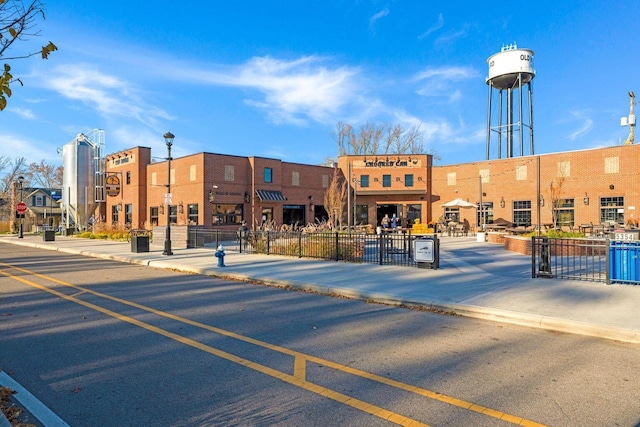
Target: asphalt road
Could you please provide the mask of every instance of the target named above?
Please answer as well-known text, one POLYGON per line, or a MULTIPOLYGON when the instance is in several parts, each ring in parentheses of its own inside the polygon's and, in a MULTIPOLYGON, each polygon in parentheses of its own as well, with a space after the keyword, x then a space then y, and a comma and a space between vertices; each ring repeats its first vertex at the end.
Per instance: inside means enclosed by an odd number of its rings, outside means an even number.
POLYGON ((573 426, 640 426, 640 346, 421 311, 414 311, 296 291, 290 291, 36 249, 0 244, 0 368, 71 426, 386 426, 390 425, 475 426, 538 425, 573 426))

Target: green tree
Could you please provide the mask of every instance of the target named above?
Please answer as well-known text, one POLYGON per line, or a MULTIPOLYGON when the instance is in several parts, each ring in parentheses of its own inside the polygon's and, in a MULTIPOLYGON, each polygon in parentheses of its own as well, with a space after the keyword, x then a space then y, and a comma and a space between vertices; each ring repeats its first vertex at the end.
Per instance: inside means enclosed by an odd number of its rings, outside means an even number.
MULTIPOLYGON (((32 37, 40 35, 40 31, 36 29, 36 23, 39 18, 44 19, 44 4, 39 0, 31 0, 26 3, 22 0, 0 0, 0 58, 5 61, 9 61, 28 58, 32 56, 40 54, 43 59, 47 59, 50 53, 58 49, 51 41, 39 50, 20 53, 10 54, 17 42, 26 42, 32 37)), ((8 98, 12 96, 11 83, 18 81, 22 86, 22 80, 13 77, 9 63, 5 62, 0 77, 0 111, 6 108, 8 98)))

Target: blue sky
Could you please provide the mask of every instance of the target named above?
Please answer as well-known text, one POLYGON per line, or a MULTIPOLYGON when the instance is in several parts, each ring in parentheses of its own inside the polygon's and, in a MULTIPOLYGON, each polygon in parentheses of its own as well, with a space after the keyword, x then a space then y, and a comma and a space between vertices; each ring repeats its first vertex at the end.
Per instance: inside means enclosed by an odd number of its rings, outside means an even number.
POLYGON ((302 1, 241 1, 192 0, 184 3, 118 0, 95 2, 60 0, 47 2, 41 38, 31 39, 37 48, 51 40, 60 48, 46 62, 37 58, 12 62, 13 75, 22 79, 24 87, 15 86, 7 109, 0 113, 1 155, 62 164, 57 150, 79 133, 96 128, 105 129, 107 154, 138 145, 151 147, 154 158, 167 155, 162 135, 169 130, 176 135, 172 154, 177 157, 202 151, 235 155, 272 157, 292 162, 319 164, 338 154, 332 134, 339 120, 359 126, 367 122, 422 126, 426 150, 437 154, 441 165, 485 160, 488 57, 510 42, 535 51, 534 108, 535 154, 617 145, 628 137, 628 128, 620 126, 620 117, 629 114, 629 90, 639 92, 639 2, 611 0, 512 2, 306 0, 302 1))

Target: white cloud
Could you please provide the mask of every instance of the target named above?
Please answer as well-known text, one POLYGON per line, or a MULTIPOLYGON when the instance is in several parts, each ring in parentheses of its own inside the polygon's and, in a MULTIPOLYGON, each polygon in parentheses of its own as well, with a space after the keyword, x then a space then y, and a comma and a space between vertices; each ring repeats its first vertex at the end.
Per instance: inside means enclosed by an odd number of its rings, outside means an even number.
POLYGON ((288 61, 275 59, 268 56, 253 58, 238 67, 220 71, 182 70, 175 74, 189 81, 217 85, 232 86, 253 89, 263 94, 263 99, 245 99, 246 104, 265 110, 270 118, 277 123, 305 124, 308 119, 321 123, 332 123, 343 107, 357 98, 355 94, 359 92, 359 85, 356 79, 360 69, 346 66, 330 67, 324 64, 324 59, 314 56, 307 56, 288 61))
POLYGON ((463 93, 457 85, 462 81, 479 78, 479 72, 471 67, 440 67, 436 68, 429 68, 413 76, 412 81, 420 83, 416 93, 426 97, 433 97, 439 99, 444 99, 451 103, 455 102, 463 98, 463 93))
POLYGON ((375 26, 378 20, 389 15, 390 12, 388 8, 385 8, 371 17, 369 20, 369 28, 372 33, 375 34, 375 26))
POLYGON ((580 122, 579 127, 572 132, 572 133, 568 135, 568 139, 572 141, 589 133, 593 126, 593 121, 585 112, 579 111, 571 111, 570 113, 576 120, 580 122))
POLYGON ((32 110, 16 107, 12 108, 9 108, 8 111, 12 112, 25 119, 32 120, 36 118, 35 114, 31 111, 32 110))
POLYGON ((93 109, 105 118, 128 118, 136 120, 152 128, 157 128, 160 120, 170 120, 172 117, 162 109, 152 105, 143 99, 138 90, 128 82, 104 73, 92 66, 84 64, 71 64, 56 67, 49 73, 42 76, 45 87, 56 92, 63 97, 80 102, 93 109))
POLYGON ((443 27, 444 25, 444 20, 442 12, 438 15, 438 19, 436 23, 422 34, 418 36, 418 40, 421 40, 427 37, 431 34, 437 31, 443 27))

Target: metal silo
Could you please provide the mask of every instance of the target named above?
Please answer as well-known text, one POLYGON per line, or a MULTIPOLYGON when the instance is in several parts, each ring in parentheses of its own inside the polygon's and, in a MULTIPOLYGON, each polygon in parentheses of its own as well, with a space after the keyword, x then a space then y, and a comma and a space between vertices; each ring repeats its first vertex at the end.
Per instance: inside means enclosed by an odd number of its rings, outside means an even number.
POLYGON ((513 144, 515 134, 519 134, 520 144, 520 155, 524 155, 524 134, 528 129, 530 154, 534 154, 533 135, 532 81, 535 76, 535 71, 533 67, 534 51, 527 49, 519 49, 515 43, 503 47, 500 52, 489 57, 487 61, 489 68, 486 82, 489 87, 486 159, 489 160, 492 136, 497 136, 497 146, 498 158, 501 158, 502 150, 502 136, 506 136, 506 157, 513 157, 514 153, 513 144), (498 91, 499 96, 497 118, 492 113, 492 98, 494 89, 498 91), (506 123, 503 122, 503 105, 506 100, 506 123), (523 85, 527 85, 527 100, 523 96, 523 85), (528 123, 525 123, 524 110, 528 110, 528 123), (514 103, 514 92, 520 95, 514 103), (506 99, 503 98, 503 92, 506 92, 506 99), (516 120, 514 114, 518 115, 516 120))
MULTIPOLYGON (((101 148, 102 143, 96 142, 80 132, 77 137, 63 146, 63 185, 62 210, 66 227, 78 230, 87 230, 90 220, 96 209, 99 201, 96 197, 101 174, 100 166, 101 148)), ((103 137, 103 130, 92 131, 95 135, 97 131, 99 137, 103 137)))

